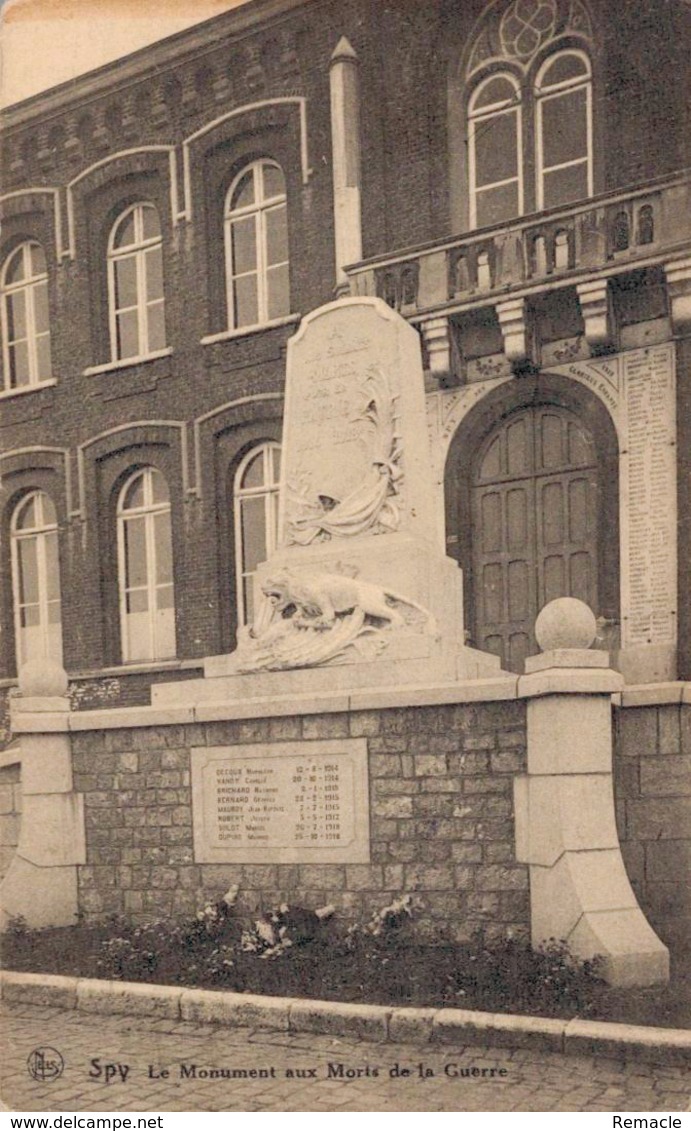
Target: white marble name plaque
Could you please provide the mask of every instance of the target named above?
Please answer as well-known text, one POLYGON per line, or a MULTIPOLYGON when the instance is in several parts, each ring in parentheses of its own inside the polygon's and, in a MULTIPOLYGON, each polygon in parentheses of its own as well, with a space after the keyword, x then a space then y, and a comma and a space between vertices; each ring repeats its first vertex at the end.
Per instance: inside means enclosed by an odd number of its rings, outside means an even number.
POLYGON ((677 585, 676 536, 676 449, 675 389, 672 347, 662 345, 626 355, 626 378, 628 421, 628 495, 622 515, 625 552, 628 558, 629 600, 623 625, 623 647, 645 644, 673 643, 676 635, 676 589, 677 585))
POLYGON ((364 863, 369 861, 369 820, 367 750, 365 738, 196 748, 191 753, 194 846, 196 863, 364 863))

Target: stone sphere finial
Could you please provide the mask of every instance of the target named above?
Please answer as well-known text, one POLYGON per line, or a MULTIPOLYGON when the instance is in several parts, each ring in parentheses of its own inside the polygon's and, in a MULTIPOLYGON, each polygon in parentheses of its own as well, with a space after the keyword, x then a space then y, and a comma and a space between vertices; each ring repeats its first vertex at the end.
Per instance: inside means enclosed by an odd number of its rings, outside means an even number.
POLYGON ((42 658, 27 662, 19 671, 18 682, 20 692, 23 697, 65 697, 68 687, 68 677, 63 667, 55 661, 48 658, 42 658))
POLYGON ((589 606, 575 598, 563 597, 551 601, 540 611, 535 624, 535 633, 538 644, 542 652, 565 649, 590 649, 597 633, 596 618, 589 606))

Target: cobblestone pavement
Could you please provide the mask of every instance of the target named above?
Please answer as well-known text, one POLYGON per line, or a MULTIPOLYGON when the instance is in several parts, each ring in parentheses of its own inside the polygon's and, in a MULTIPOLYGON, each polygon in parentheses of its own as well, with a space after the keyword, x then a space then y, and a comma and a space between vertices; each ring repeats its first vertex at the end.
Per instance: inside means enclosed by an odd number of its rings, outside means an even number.
POLYGON ((96 1015, 31 1006, 2 1007, 2 1099, 11 1110, 60 1112, 271 1111, 460 1111, 615 1111, 664 1112, 686 1110, 691 1098, 691 1074, 688 1069, 591 1057, 573 1057, 516 1049, 379 1044, 325 1036, 233 1029, 169 1021, 96 1015), (27 1067, 31 1051, 43 1045, 57 1049, 65 1061, 63 1075, 51 1082, 33 1080, 27 1067), (204 1074, 216 1069, 255 1071, 255 1078, 214 1078, 204 1074), (483 1075, 460 1076, 461 1069, 484 1069, 483 1075), (113 1081, 105 1082, 106 1065, 113 1066, 113 1081))

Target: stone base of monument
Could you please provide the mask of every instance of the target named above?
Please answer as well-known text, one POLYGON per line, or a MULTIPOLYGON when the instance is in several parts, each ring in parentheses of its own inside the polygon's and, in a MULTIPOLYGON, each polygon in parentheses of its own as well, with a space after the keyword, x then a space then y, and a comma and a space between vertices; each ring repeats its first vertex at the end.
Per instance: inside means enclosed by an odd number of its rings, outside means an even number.
POLYGON ((350 608, 335 607, 333 624, 315 629, 313 616, 305 615, 306 627, 288 630, 289 646, 303 651, 297 663, 286 653, 285 632, 279 636, 279 647, 273 648, 270 637, 262 637, 256 644, 249 635, 234 653, 205 659, 203 679, 154 687, 152 702, 157 705, 181 701, 210 701, 263 698, 275 695, 311 695, 325 692, 443 684, 495 677, 501 673, 499 657, 463 645, 462 575, 455 563, 415 537, 394 534, 382 539, 353 540, 346 546, 327 543, 279 551, 257 570, 256 605, 260 605, 265 589, 274 589, 291 613, 296 604, 322 609, 329 600, 337 606, 355 604, 360 620, 350 608), (330 639, 335 641, 331 657, 322 658, 330 639))
POLYGON ((246 674, 223 674, 223 664, 233 658, 223 656, 211 657, 204 661, 205 678, 158 684, 152 687, 152 705, 156 707, 170 706, 190 706, 204 702, 228 702, 262 700, 296 696, 295 713, 300 711, 299 697, 310 699, 319 694, 374 690, 390 688, 398 694, 407 687, 417 689, 495 678, 502 674, 496 657, 465 647, 454 659, 455 673, 449 674, 445 663, 438 657, 393 660, 385 663, 372 661, 317 669, 309 668, 246 674))

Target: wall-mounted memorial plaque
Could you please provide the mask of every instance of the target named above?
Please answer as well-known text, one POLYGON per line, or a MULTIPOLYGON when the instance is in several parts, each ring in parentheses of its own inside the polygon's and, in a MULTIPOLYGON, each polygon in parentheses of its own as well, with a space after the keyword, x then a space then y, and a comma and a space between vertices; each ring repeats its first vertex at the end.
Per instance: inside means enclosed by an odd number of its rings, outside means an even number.
POLYGON ((623 540, 629 601, 623 625, 623 646, 674 643, 676 636, 677 581, 676 536, 676 434, 674 356, 673 347, 663 344, 646 350, 634 351, 625 358, 628 418, 628 489, 622 509, 623 540))
POLYGON ((337 740, 196 748, 191 751, 195 861, 205 863, 365 863, 369 861, 369 814, 366 740, 362 739, 337 740))

